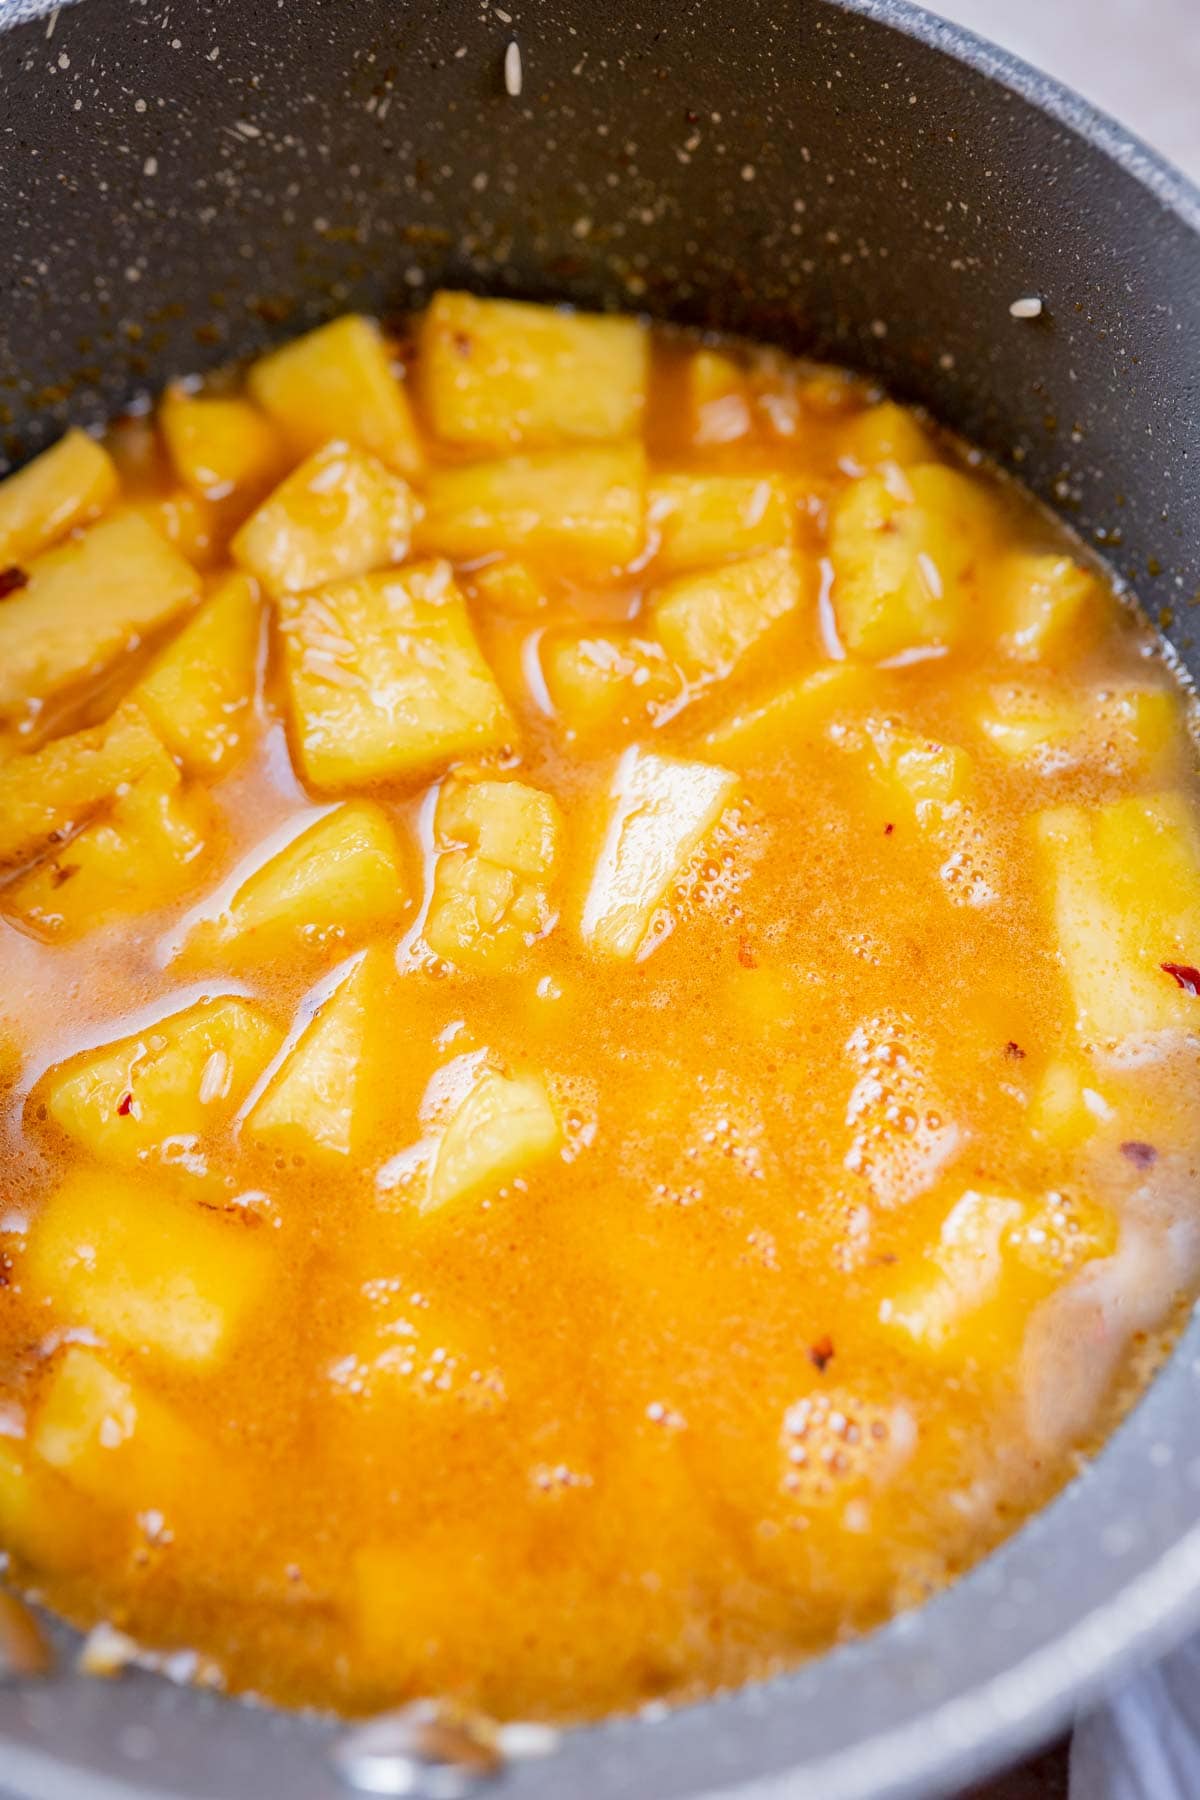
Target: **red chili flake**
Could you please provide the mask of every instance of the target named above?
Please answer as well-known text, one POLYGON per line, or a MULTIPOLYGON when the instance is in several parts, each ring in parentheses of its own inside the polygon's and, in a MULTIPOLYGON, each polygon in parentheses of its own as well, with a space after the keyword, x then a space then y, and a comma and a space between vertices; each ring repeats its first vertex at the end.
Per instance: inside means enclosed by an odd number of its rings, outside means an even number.
POLYGON ((834 1346, 830 1337, 826 1334, 816 1341, 810 1348, 808 1352, 810 1359, 819 1372, 823 1372, 827 1365, 832 1359, 834 1355, 834 1346))
POLYGON ((1154 1146, 1143 1141, 1131 1140, 1120 1143, 1119 1149, 1126 1158, 1137 1167, 1143 1169, 1149 1168, 1157 1161, 1158 1153, 1154 1146))
POLYGON ((744 968, 753 969, 758 966, 757 957, 748 940, 744 936, 739 939, 737 953, 738 962, 744 968))
POLYGON ((132 1092, 126 1092, 122 1097, 117 1106, 117 1114, 122 1117, 128 1116, 131 1113, 133 1105, 133 1097, 132 1092))
POLYGON ((0 600, 24 588, 28 585, 30 577, 26 571, 17 566, 13 565, 0 569, 0 600))
POLYGON ((887 822, 884 827, 884 835, 888 836, 893 834, 895 828, 893 822, 887 822))
POLYGON ((1182 965, 1171 962, 1162 962, 1159 967, 1171 976, 1180 988, 1193 997, 1200 997, 1200 970, 1190 965, 1182 965))
POLYGON ((1012 1060, 1023 1060, 1027 1053, 1014 1041, 1011 1040, 1006 1043, 1004 1053, 1006 1057, 1012 1060))

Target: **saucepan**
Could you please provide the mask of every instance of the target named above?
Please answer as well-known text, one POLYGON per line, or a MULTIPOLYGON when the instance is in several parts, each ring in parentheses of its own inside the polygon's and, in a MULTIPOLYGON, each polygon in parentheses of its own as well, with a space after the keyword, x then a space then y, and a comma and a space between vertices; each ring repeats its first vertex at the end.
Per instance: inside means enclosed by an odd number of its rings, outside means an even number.
MULTIPOLYGON (((1060 87, 969 35, 895 0, 354 0, 85 0, 71 6, 0 0, 0 470, 35 452, 69 420, 90 425, 182 371, 226 362, 352 307, 392 317, 444 284, 625 309, 756 338, 863 369, 932 411, 1014 471, 1107 557, 1200 675, 1200 194, 1121 130, 1060 87)), ((511 1799, 807 1795, 823 1800, 943 1793, 1030 1747, 1137 1659, 1157 1653, 1200 1619, 1200 1326, 1190 1325, 1165 1371, 1093 1465, 997 1554, 922 1609, 777 1681, 666 1714, 567 1733, 555 1754, 504 1774, 511 1799)), ((108 1685, 74 1675, 69 1655, 51 1681, 0 1688, 0 1788, 32 1800, 283 1795, 302 1800, 343 1792, 329 1754, 339 1729, 134 1674, 108 1685)))

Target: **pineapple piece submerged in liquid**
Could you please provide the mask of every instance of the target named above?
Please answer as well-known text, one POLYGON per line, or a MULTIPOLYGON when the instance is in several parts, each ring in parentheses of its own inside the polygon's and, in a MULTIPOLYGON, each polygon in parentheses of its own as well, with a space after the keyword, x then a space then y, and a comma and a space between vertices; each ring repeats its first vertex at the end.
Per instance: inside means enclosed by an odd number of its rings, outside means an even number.
POLYGON ((581 929, 585 945, 598 952, 621 959, 635 957, 642 947, 654 915, 689 860, 734 797, 739 785, 737 775, 712 765, 663 756, 633 747, 620 758, 610 790, 607 825, 583 907, 581 929))
POLYGON ((270 1246, 243 1222, 230 1222, 125 1173, 79 1167, 51 1193, 30 1232, 22 1274, 30 1296, 49 1303, 58 1321, 91 1329, 107 1340, 188 1368, 212 1367, 228 1353, 268 1286, 271 1268, 270 1246))
POLYGON ((449 782, 438 799, 434 829, 439 852, 432 897, 424 935, 434 954, 459 968, 479 972, 505 967, 529 944, 548 930, 555 917, 549 894, 559 862, 562 816, 552 796, 519 781, 449 782))
POLYGON ((301 769, 313 787, 330 790, 430 774, 457 756, 500 748, 514 736, 514 722, 475 638, 463 598, 448 563, 437 561, 337 584, 281 601, 279 614, 294 735, 301 769))

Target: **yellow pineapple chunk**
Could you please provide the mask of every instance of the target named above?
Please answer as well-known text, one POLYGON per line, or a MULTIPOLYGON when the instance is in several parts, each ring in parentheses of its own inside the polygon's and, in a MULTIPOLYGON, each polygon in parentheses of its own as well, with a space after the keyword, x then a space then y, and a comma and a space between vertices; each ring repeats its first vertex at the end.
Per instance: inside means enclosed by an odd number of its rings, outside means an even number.
POLYGON ((481 300, 463 292, 438 292, 421 322, 419 365, 424 406, 435 434, 450 443, 497 451, 512 446, 545 447, 580 440, 618 439, 639 432, 647 394, 648 348, 645 327, 635 319, 582 314, 555 307, 502 300, 481 300))
POLYGON ((116 799, 105 816, 92 820, 68 845, 0 891, 0 907, 32 932, 50 939, 76 937, 117 917, 152 910, 182 895, 195 881, 217 831, 216 814, 204 788, 184 789, 173 763, 168 773, 152 770, 116 799))
POLYGON ((422 548, 464 560, 491 552, 501 543, 515 553, 541 555, 555 560, 580 577, 601 576, 632 561, 644 544, 645 456, 640 443, 630 442, 609 446, 583 447, 432 470, 425 491, 425 516, 418 526, 417 541, 422 548))
POLYGON ((877 678, 859 665, 843 662, 818 668, 803 676, 792 678, 760 700, 750 703, 707 731, 702 741, 704 749, 739 767, 762 755, 776 756, 781 742, 810 743, 837 714, 864 709, 877 692, 877 678))
POLYGON ((1029 661, 1053 658, 1074 646, 1089 615, 1099 618, 1104 599, 1097 577, 1071 558, 1060 554, 1013 551, 1001 558, 990 579, 1000 624, 999 649, 1013 658, 1029 661))
POLYGON ((178 388, 168 390, 159 407, 158 419, 176 475, 190 492, 216 502, 232 496, 252 499, 262 492, 277 474, 285 456, 277 433, 265 416, 247 400, 235 397, 194 396, 178 388))
POLYGON ((1086 1069, 1067 1058, 1057 1058, 1048 1063, 1038 1080, 1031 1097, 1028 1115, 1029 1127, 1034 1136, 1062 1150, 1072 1150, 1093 1133, 1099 1124, 1112 1116, 1113 1109, 1093 1084, 1086 1069))
POLYGON ((728 674, 777 622, 794 612, 806 598, 807 585, 799 559, 789 550, 773 550, 720 568, 681 577, 654 591, 649 602, 649 619, 668 654, 691 682, 728 674))
MULTIPOLYGON (((182 1516, 201 1513, 211 1505, 212 1450, 177 1411, 145 1388, 126 1379, 89 1348, 71 1344, 56 1363, 36 1417, 32 1443, 34 1454, 80 1495, 106 1511, 140 1514, 151 1512, 162 1514, 162 1529, 175 1532, 182 1516)), ((92 1529, 110 1537, 112 1524, 107 1520, 92 1529)))
POLYGON ((361 448, 400 474, 409 476, 421 469, 421 451, 407 394, 394 372, 385 342, 375 324, 362 316, 345 315, 259 359, 248 371, 247 385, 253 398, 281 430, 292 457, 303 458, 331 439, 342 439, 361 448))
POLYGON ((447 562, 430 562, 327 587, 280 603, 280 622, 294 734, 302 771, 312 786, 329 790, 428 774, 459 756, 500 748, 514 739, 515 725, 472 631, 464 600, 447 562))
POLYGON ((793 540, 793 500, 781 477, 682 473, 656 477, 649 487, 647 518, 652 533, 658 534, 653 568, 659 576, 715 565, 730 557, 789 547, 793 540))
POLYGON ((133 693, 164 743, 189 773, 210 776, 220 773, 246 745, 252 727, 261 638, 261 615, 257 587, 250 577, 234 573, 221 578, 207 600, 155 662, 133 693))
POLYGON ((584 941, 592 950, 620 959, 633 958, 642 947, 654 915, 685 866, 735 796, 739 783, 735 774, 707 763, 686 761, 631 747, 619 760, 609 792, 607 826, 583 907, 581 928, 584 941))
POLYGON ((181 486, 174 486, 162 493, 135 501, 131 509, 191 565, 198 570, 207 571, 223 552, 228 532, 228 523, 221 505, 193 493, 181 486))
POLYGON ((542 673, 556 713, 572 734, 587 734, 620 722, 630 724, 656 712, 679 695, 681 680, 661 644, 618 627, 609 630, 563 631, 546 635, 540 646, 542 673))
POLYGON ((505 558, 476 571, 471 578, 473 590, 484 600, 504 613, 517 617, 532 616, 546 608, 548 598, 543 583, 539 581, 527 564, 517 559, 505 558))
POLYGON ((885 401, 870 407, 854 416, 843 425, 838 439, 840 456, 858 471, 870 470, 888 462, 904 467, 934 462, 935 453, 928 437, 910 410, 893 402, 885 401))
POLYGON ((246 1136, 277 1152, 336 1163, 361 1152, 379 1128, 385 1107, 388 1052, 395 1030, 394 1004, 389 993, 394 967, 390 954, 381 948, 365 951, 315 1013, 254 1104, 243 1125, 246 1136))
POLYGON ((345 803, 325 814, 249 876, 215 918, 199 921, 185 945, 186 960, 249 963, 287 956, 303 946, 324 946, 332 942, 353 943, 396 924, 412 903, 410 885, 403 866, 396 831, 384 810, 366 801, 345 803))
POLYGON ((834 571, 833 599, 840 635, 850 653, 878 661, 913 649, 955 645, 971 623, 973 603, 994 532, 990 498, 977 482, 953 469, 935 464, 923 464, 890 476, 871 474, 854 481, 836 501, 830 528, 830 555, 834 571))
POLYGON ((118 794, 152 771, 169 780, 173 765, 139 707, 125 704, 105 724, 50 741, 38 750, 13 757, 0 765, 0 868, 26 861, 55 838, 64 839, 118 794))
POLYGON ((424 935, 435 955, 460 968, 482 972, 509 964, 521 949, 549 931, 555 916, 549 896, 559 860, 562 817, 551 795, 517 781, 485 780, 448 782, 439 798, 434 822, 435 842, 440 852, 424 935))
POLYGON ((875 774, 890 798, 915 816, 918 823, 940 824, 949 809, 969 797, 973 783, 973 769, 970 756, 960 748, 899 729, 889 724, 872 724, 867 730, 875 753, 875 774))
POLYGON ((561 1126, 543 1080, 534 1073, 507 1075, 485 1067, 441 1135, 421 1211, 426 1214, 497 1190, 555 1152, 562 1142, 561 1126))
POLYGON ((35 1571, 78 1571, 112 1553, 111 1534, 107 1542, 97 1533, 94 1513, 16 1440, 0 1439, 0 1545, 35 1571))
POLYGON ((81 1168, 68 1175, 50 1197, 31 1228, 22 1278, 30 1297, 50 1303, 56 1319, 72 1326, 88 1327, 107 1340, 141 1351, 148 1349, 169 1362, 196 1368, 214 1365, 229 1349, 270 1280, 269 1246, 244 1223, 232 1223, 154 1187, 140 1185, 127 1174, 81 1168))
POLYGON ((157 1164, 187 1172, 198 1169, 205 1144, 227 1123, 282 1042, 280 1031, 257 1005, 231 995, 198 1003, 120 1041, 82 1052, 52 1067, 33 1089, 30 1105, 45 1108, 47 1117, 98 1160, 126 1168, 157 1164))
POLYGON ((74 685, 100 676, 129 651, 181 614, 199 598, 200 582, 195 572, 137 512, 123 512, 97 524, 76 539, 31 560, 28 585, 8 597, 0 608, 0 720, 20 711, 32 701, 43 701, 74 685))
POLYGON ((71 428, 57 443, 0 483, 0 570, 20 566, 74 529, 92 521, 116 499, 120 484, 116 467, 106 450, 78 429, 71 428))
POLYGON ((1126 1037, 1174 1027, 1196 1030, 1200 1000, 1187 990, 1200 954, 1200 842, 1189 801, 1179 792, 1123 798, 1095 809, 1065 807, 1037 814, 1034 826, 1044 889, 1049 899, 1081 1036, 1087 1041, 1108 1044, 1126 1037), (1165 965, 1173 965, 1182 972, 1175 977, 1165 965))
POLYGON ((350 579, 402 561, 409 546, 413 517, 413 494, 405 481, 391 473, 380 460, 337 440, 326 445, 293 471, 237 532, 232 544, 233 557, 257 577, 272 596, 296 593, 342 579, 350 579))
POLYGON ((957 1364, 966 1356, 991 1362, 1003 1373, 1014 1368, 1025 1327, 1033 1307, 1057 1281, 1088 1260, 1111 1254, 1116 1245, 1116 1222, 1106 1209, 1089 1200, 1062 1193, 1049 1193, 1037 1201, 970 1191, 964 1193, 944 1220, 938 1240, 927 1253, 923 1268, 880 1303, 880 1321, 904 1333, 914 1348, 935 1356, 951 1351, 957 1364))
POLYGON ((698 447, 710 447, 737 441, 748 436, 752 429, 750 397, 744 372, 732 359, 717 352, 702 350, 692 354, 688 361, 685 378, 690 442, 698 447))
POLYGON ((1164 761, 1171 749, 1182 749, 1186 741, 1177 695, 1164 685, 1093 689, 1086 697, 1076 692, 1063 693, 1026 683, 993 686, 985 697, 978 716, 980 728, 993 746, 1011 760, 1032 762, 1042 773, 1054 773, 1092 761, 1117 774, 1145 774, 1164 761))

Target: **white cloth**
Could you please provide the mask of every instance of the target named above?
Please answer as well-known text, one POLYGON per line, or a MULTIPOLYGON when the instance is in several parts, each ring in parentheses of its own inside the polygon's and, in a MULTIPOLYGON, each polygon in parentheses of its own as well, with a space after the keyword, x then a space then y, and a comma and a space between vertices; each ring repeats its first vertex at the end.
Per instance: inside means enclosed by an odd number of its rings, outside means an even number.
POLYGON ((1194 1641, 1129 1683, 1104 1706, 1078 1723, 1073 1737, 1070 1758, 1070 1800, 1196 1800, 1200 1793, 1200 1641, 1194 1641))

